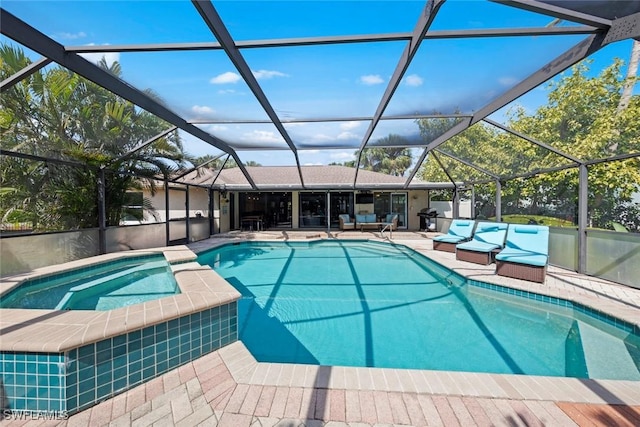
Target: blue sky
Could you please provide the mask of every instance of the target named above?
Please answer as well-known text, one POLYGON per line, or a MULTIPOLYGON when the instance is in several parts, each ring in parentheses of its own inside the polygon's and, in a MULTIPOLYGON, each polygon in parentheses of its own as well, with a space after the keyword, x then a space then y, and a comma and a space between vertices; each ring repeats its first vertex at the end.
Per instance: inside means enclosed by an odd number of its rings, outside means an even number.
MULTIPOLYGON (((279 117, 291 119, 373 116, 404 48, 405 42, 378 43, 279 48, 244 49, 242 53, 279 117)), ((584 36, 546 36, 501 38, 428 40, 423 43, 384 114, 473 112, 580 41, 584 36)), ((190 1, 23 1, 3 0, 2 7, 66 46, 193 42, 216 41, 190 1)), ((266 115, 223 51, 194 51, 190 52, 109 53, 105 59, 121 63, 125 80, 140 88, 151 88, 174 110, 188 119, 231 119, 266 120, 266 115)), ((260 1, 215 1, 214 5, 235 40, 247 40, 383 33, 403 33, 412 31, 424 6, 422 1, 260 1)), ((284 125, 299 150, 301 164, 326 164, 333 161, 351 160, 368 126, 368 120, 315 124, 309 123, 284 125), (327 143, 336 149, 322 150, 327 143)), ((432 26, 431 30, 450 30, 475 28, 544 27, 552 18, 483 1, 449 0, 441 9, 432 26)), ((243 160, 253 160, 265 165, 295 164, 291 153, 274 149, 287 147, 284 141, 273 125, 238 125, 225 123, 198 125, 232 144, 243 160), (246 151, 257 144, 264 148, 260 151, 246 151)), ((596 74, 616 57, 628 60, 632 42, 624 41, 606 47, 593 57, 592 73, 596 74)), ((394 132, 411 139, 416 137, 417 127, 411 120, 381 122, 374 132, 373 141, 394 132)), ((546 101, 546 90, 541 86, 515 102, 532 112, 546 101)), ((187 150, 196 155, 220 153, 208 145, 183 133, 187 150)), ((504 122, 506 107, 491 117, 504 122)))

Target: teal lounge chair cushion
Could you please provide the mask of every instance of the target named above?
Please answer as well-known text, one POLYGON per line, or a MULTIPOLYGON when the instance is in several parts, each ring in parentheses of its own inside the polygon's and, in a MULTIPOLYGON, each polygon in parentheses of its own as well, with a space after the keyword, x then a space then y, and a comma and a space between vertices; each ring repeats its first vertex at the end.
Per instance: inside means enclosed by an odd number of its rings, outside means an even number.
POLYGON ((492 250, 501 248, 501 246, 493 243, 482 242, 475 240, 470 241, 461 243, 455 246, 456 248, 469 251, 482 252, 491 252, 492 250))
POLYGON ((508 224, 504 223, 478 222, 476 229, 472 239, 468 242, 460 243, 457 247, 465 250, 481 252, 489 252, 495 249, 500 249, 504 247, 504 243, 508 228, 508 224))
POLYGON ((522 250, 514 248, 506 248, 496 255, 496 260, 507 262, 517 263, 530 265, 537 266, 544 266, 547 264, 548 256, 544 254, 536 253, 530 251, 522 250))
POLYGON ((446 235, 437 236, 432 239, 435 241, 446 243, 457 243, 465 241, 470 239, 473 232, 475 222, 470 220, 453 220, 451 223, 446 235))
POLYGON ((441 235, 442 236, 437 236, 432 239, 435 241, 445 243, 457 243, 462 242, 466 240, 466 238, 461 236, 441 235))
POLYGON ((505 247, 500 253, 496 255, 496 260, 508 262, 526 264, 536 266, 545 266, 548 261, 549 227, 538 225, 515 225, 508 228, 505 247))

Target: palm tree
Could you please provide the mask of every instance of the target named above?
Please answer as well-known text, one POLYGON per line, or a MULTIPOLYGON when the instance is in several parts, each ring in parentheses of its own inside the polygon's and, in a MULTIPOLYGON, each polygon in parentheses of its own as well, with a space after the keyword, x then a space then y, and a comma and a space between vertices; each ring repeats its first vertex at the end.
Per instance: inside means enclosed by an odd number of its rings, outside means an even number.
POLYGON ((364 169, 396 176, 403 176, 412 163, 412 155, 410 149, 402 147, 409 145, 405 138, 395 134, 389 134, 389 135, 374 142, 375 148, 366 148, 363 150, 361 164, 364 169))
MULTIPOLYGON (((37 177, 37 187, 27 185, 25 174, 15 174, 18 158, 0 166, 3 187, 7 184, 18 189, 22 200, 38 200, 30 205, 31 215, 41 228, 60 229, 95 227, 98 221, 97 183, 101 169, 105 169, 107 178, 105 195, 107 216, 107 225, 118 225, 127 199, 127 191, 140 188, 145 182, 153 193, 158 176, 170 173, 176 169, 184 166, 189 159, 184 151, 177 132, 173 132, 138 150, 148 140, 169 127, 167 123, 85 79, 61 67, 56 67, 46 70, 40 70, 2 94, 0 124, 2 135, 2 148, 31 155, 76 162, 86 166, 78 167, 52 162, 30 161, 36 165, 28 176, 33 181, 37 177)), ((0 75, 3 79, 28 65, 30 61, 21 50, 4 45, 0 49, 1 60, 0 75)), ((109 65, 103 59, 97 65, 119 78, 122 73, 118 62, 109 65)), ((5 212, 8 208, 6 197, 0 204, 5 212)), ((15 205, 20 199, 14 194, 10 200, 15 205)))

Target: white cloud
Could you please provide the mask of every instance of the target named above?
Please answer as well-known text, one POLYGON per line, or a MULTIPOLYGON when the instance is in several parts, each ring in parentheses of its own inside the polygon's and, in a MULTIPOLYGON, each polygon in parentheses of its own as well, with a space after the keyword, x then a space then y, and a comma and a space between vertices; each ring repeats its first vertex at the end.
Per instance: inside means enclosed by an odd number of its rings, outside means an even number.
POLYGON ((232 94, 237 92, 233 89, 222 89, 217 92, 219 94, 232 94))
POLYGON ((424 80, 420 76, 416 74, 413 74, 406 77, 405 82, 408 86, 420 86, 422 85, 424 80))
POLYGON ((360 77, 360 82, 366 85, 374 85, 383 83, 384 81, 380 75, 364 75, 360 77))
POLYGON ((517 78, 513 77, 507 77, 509 76, 505 77, 500 77, 498 80, 499 83, 504 86, 512 86, 516 84, 519 80, 517 78))
POLYGON ((256 71, 252 71, 253 75, 258 79, 270 79, 274 77, 286 77, 290 76, 286 74, 278 71, 272 70, 258 70, 256 71))
POLYGON ((275 132, 267 131, 254 130, 254 131, 242 134, 244 139, 248 141, 259 142, 282 142, 282 138, 274 133, 275 132))
POLYGON ((219 124, 204 124, 200 125, 197 125, 207 132, 213 133, 213 134, 226 131, 229 129, 227 126, 219 124))
POLYGON ((218 132, 227 131, 229 128, 226 126, 218 124, 213 124, 215 125, 211 125, 207 128, 209 128, 211 132, 218 132))
POLYGON ((324 134, 319 133, 314 135, 310 138, 314 141, 323 142, 333 141, 336 139, 326 134, 324 134))
POLYGON ((337 137, 338 140, 348 140, 359 139, 359 136, 351 132, 348 132, 344 131, 346 132, 341 132, 337 137))
POLYGON ((86 33, 81 31, 82 32, 74 33, 70 33, 64 32, 55 34, 54 38, 64 40, 74 40, 82 38, 84 38, 87 36, 86 33))
POLYGON ((215 84, 224 84, 237 83, 241 78, 239 74, 232 72, 226 72, 214 77, 210 80, 210 83, 215 84))
POLYGON ((344 122, 340 124, 340 129, 347 131, 348 130, 354 129, 359 127, 361 123, 357 121, 347 121, 349 122, 344 122))
POLYGON ((198 117, 205 116, 209 116, 215 114, 215 110, 210 107, 206 106, 193 105, 191 109, 193 113, 195 113, 198 117))
POLYGON ((339 152, 335 152, 330 154, 329 158, 335 161, 339 161, 354 160, 355 158, 353 152, 354 151, 341 151, 339 152))
MULTIPOLYGON (((111 66, 115 62, 119 61, 120 53, 118 52, 97 52, 93 53, 79 53, 82 57, 95 64, 97 64, 104 57, 107 66, 111 66)), ((89 45, 94 45, 93 43, 89 45)))

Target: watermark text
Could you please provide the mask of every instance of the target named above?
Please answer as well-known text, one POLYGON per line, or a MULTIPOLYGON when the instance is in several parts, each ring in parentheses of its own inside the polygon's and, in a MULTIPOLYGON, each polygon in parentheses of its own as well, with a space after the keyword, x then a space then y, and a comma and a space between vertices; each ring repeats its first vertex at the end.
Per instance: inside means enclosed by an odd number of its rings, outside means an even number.
POLYGON ((69 418, 67 411, 39 410, 16 410, 4 409, 2 412, 2 419, 9 420, 65 420, 69 418))

